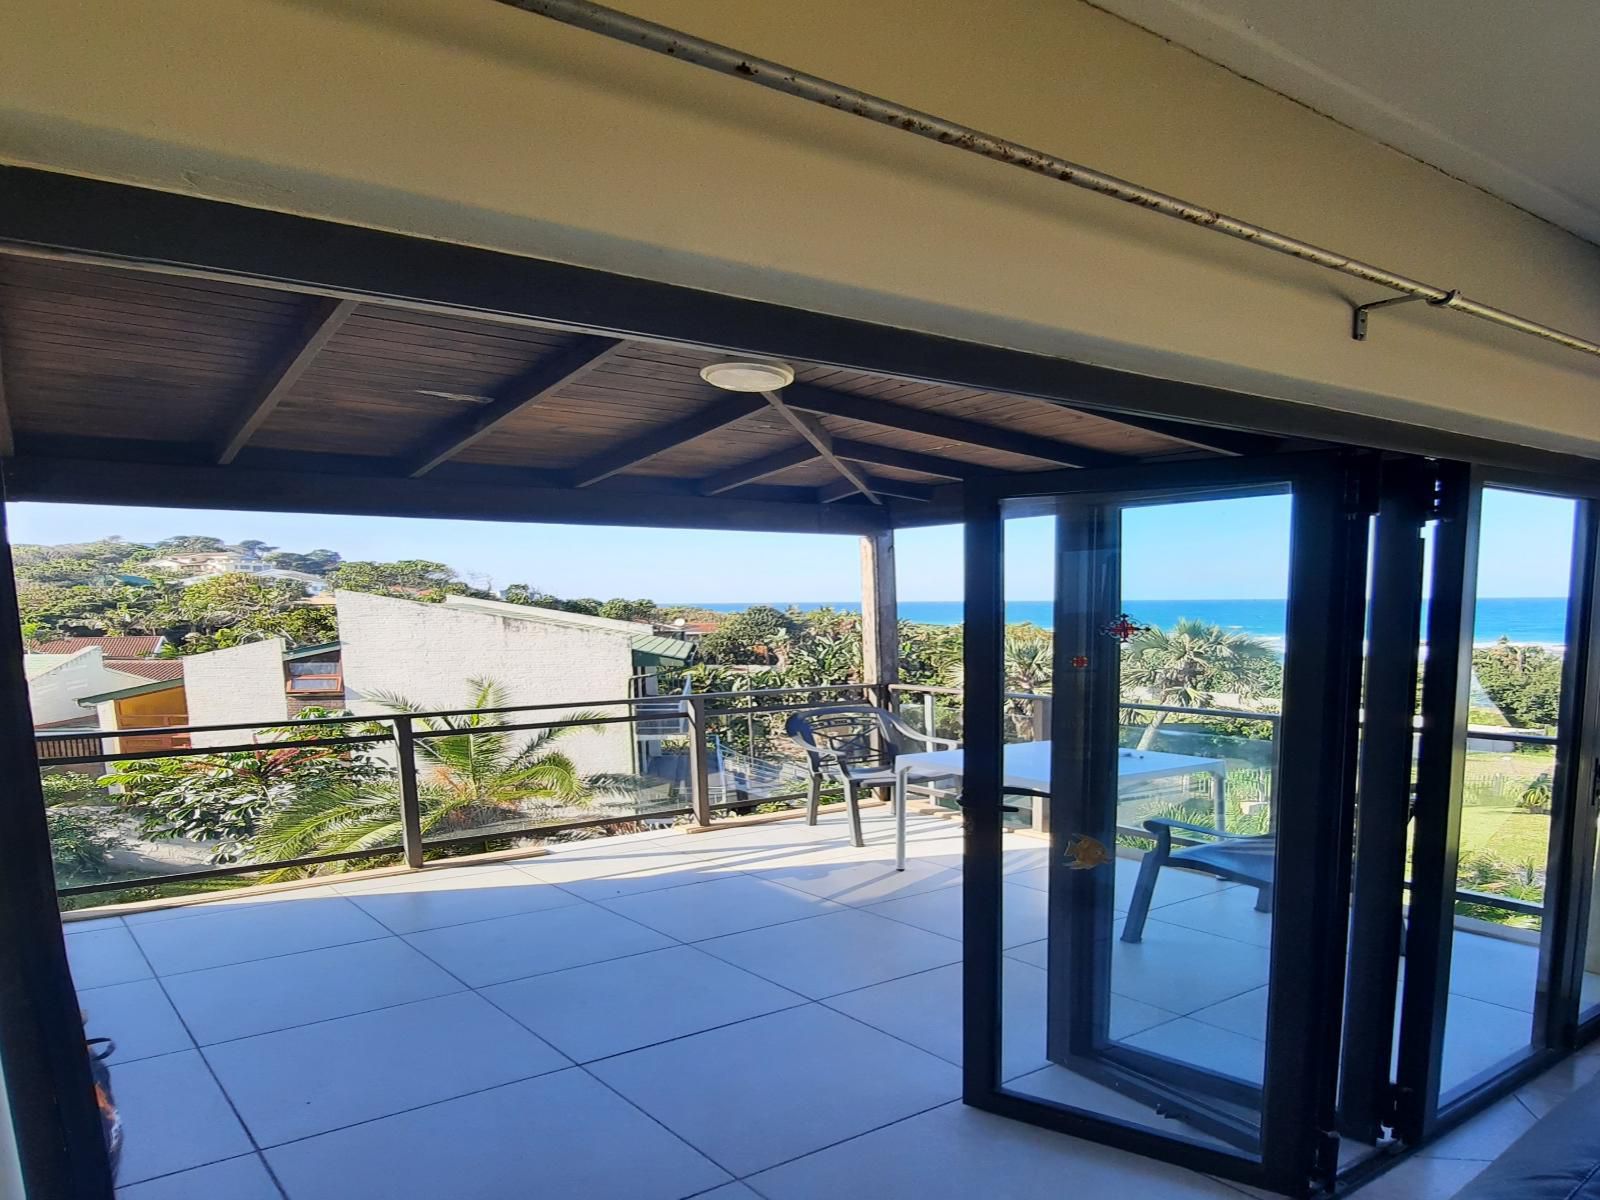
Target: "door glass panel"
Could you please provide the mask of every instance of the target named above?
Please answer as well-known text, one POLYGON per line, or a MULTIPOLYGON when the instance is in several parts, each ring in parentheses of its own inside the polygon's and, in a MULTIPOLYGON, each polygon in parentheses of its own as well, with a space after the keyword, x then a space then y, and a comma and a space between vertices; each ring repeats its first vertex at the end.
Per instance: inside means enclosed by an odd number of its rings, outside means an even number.
MULTIPOLYGON (((1018 742, 1006 748, 1007 784, 1049 796, 1009 796, 1006 803, 1036 810, 1031 830, 1009 834, 1006 853, 1001 1084, 1009 1091, 1250 1157, 1259 1157, 1278 807, 1276 759, 1287 616, 1291 499, 1278 495, 1107 505, 1063 504, 1054 546, 1009 520, 1006 559, 1054 560, 1056 604, 1052 738, 1083 749, 1066 780, 1063 752, 1048 743, 1018 742), (1085 510, 1097 513, 1110 554, 1084 550, 1085 510)), ((1017 666, 1009 637, 1007 671, 1017 666)))
POLYGON ((1576 503, 1568 498, 1489 488, 1483 493, 1474 635, 1472 691, 1460 812, 1457 884, 1448 1006, 1441 1071, 1441 1103, 1527 1052, 1534 1036, 1534 1011, 1540 984, 1552 799, 1557 773, 1556 737, 1563 689, 1563 666, 1576 503))

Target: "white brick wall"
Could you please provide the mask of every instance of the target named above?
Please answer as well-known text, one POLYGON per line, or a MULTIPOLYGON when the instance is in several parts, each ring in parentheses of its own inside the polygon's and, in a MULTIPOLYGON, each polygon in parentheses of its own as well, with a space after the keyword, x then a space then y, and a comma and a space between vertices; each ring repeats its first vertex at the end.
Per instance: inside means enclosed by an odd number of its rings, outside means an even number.
MULTIPOLYGON (((397 694, 427 709, 465 708, 471 698, 470 678, 485 677, 502 684, 508 704, 571 704, 626 697, 632 669, 631 630, 621 623, 576 622, 541 618, 537 609, 525 616, 340 591, 336 595, 346 694, 350 708, 360 714, 389 711, 370 698, 377 693, 397 694)), ((631 726, 618 723, 569 735, 560 745, 583 773, 633 771, 631 726)), ((511 720, 535 718, 530 713, 511 720)))
MULTIPOLYGON (((195 725, 221 724, 257 721, 278 725, 288 720, 288 705, 285 691, 283 659, 287 644, 280 637, 183 658, 183 676, 190 724, 195 725)), ((251 740, 249 731, 223 732, 193 734, 192 743, 197 746, 218 746, 251 740)))

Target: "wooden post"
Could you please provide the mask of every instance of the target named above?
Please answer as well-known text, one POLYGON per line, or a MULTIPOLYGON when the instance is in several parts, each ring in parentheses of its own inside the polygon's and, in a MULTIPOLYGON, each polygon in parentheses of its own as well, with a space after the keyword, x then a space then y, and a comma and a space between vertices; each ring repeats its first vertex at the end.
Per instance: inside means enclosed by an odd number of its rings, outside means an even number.
POLYGON ((899 652, 893 530, 883 530, 861 536, 862 623, 863 681, 879 695, 887 694, 887 685, 897 682, 899 652))
POLYGON ((684 700, 689 736, 689 780, 691 792, 691 803, 695 824, 703 828, 711 826, 712 818, 710 806, 707 712, 705 697, 690 695, 684 700))

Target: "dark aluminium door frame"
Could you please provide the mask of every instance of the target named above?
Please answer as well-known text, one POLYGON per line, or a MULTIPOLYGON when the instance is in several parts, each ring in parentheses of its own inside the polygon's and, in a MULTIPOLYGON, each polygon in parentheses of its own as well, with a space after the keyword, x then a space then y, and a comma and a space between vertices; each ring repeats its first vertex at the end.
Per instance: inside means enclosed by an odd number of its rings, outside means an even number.
MULTIPOLYGON (((969 489, 966 558, 966 708, 964 796, 967 866, 964 918, 968 1031, 964 1098, 979 1108, 1295 1196, 1333 1183, 1337 1159, 1333 1128, 1345 940, 1368 521, 1377 457, 1339 454, 1046 473, 1023 480, 987 481, 969 489), (1065 495, 1060 547, 1087 571, 1062 581, 1057 613, 1072 623, 1055 631, 1058 660, 1087 660, 1087 666, 1056 672, 1053 789, 1069 812, 1073 797, 1115 778, 1117 658, 1104 655, 1097 620, 1117 604, 1115 514, 1121 504, 1259 494, 1288 488, 1294 494, 1284 703, 1278 750, 1283 805, 1278 820, 1280 870, 1298 882, 1276 896, 1259 1161, 1014 1092, 1000 1084, 1001 913, 1000 908, 1000 669, 1003 638, 1003 501, 1031 496, 1051 506, 1065 495)), ((1088 946, 1086 962, 1101 961, 1107 931, 1086 927, 1092 916, 1053 910, 1076 899, 1092 914, 1101 872, 1072 872, 1070 879, 1052 879, 1052 944, 1088 946)))
MULTIPOLYGON (((1433 501, 1434 553, 1426 632, 1430 652, 1422 671, 1422 726, 1418 738, 1411 900, 1405 938, 1406 974, 1400 1005, 1399 1052, 1389 1113, 1398 1139, 1413 1147, 1468 1119, 1600 1033, 1600 1018, 1579 1029, 1579 1003, 1595 851, 1600 714, 1600 505, 1579 485, 1455 464, 1442 464, 1433 501), (1530 1044, 1520 1058, 1498 1065, 1467 1082, 1448 1104, 1440 1104, 1440 1074, 1448 1009, 1475 615, 1481 513, 1484 488, 1503 488, 1576 499, 1556 768, 1554 773, 1542 936, 1530 1044)), ((1366 904, 1399 912, 1398 879, 1387 878, 1376 894, 1355 897, 1358 920, 1366 904)), ((1389 824, 1389 874, 1397 853, 1403 873, 1404 826, 1389 824)), ((1384 969, 1371 945, 1371 971, 1384 969)), ((1371 1021, 1382 1003, 1374 998, 1371 1021)))

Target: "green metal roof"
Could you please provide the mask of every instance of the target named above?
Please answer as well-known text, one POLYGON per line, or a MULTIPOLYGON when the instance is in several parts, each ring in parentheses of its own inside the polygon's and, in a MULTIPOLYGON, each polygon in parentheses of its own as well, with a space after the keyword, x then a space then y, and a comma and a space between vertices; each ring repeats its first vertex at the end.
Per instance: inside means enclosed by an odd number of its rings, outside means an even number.
POLYGON ((100 702, 115 700, 176 688, 184 686, 182 676, 166 680, 157 680, 142 684, 79 698, 78 704, 83 707, 91 707, 100 702))
POLYGON ((632 638, 631 646, 636 665, 680 665, 687 662, 693 653, 692 644, 682 639, 652 634, 643 634, 632 638), (645 663, 641 660, 655 660, 645 663))
POLYGON ((339 650, 341 646, 340 642, 336 640, 331 642, 302 647, 284 652, 284 661, 296 661, 339 650))

